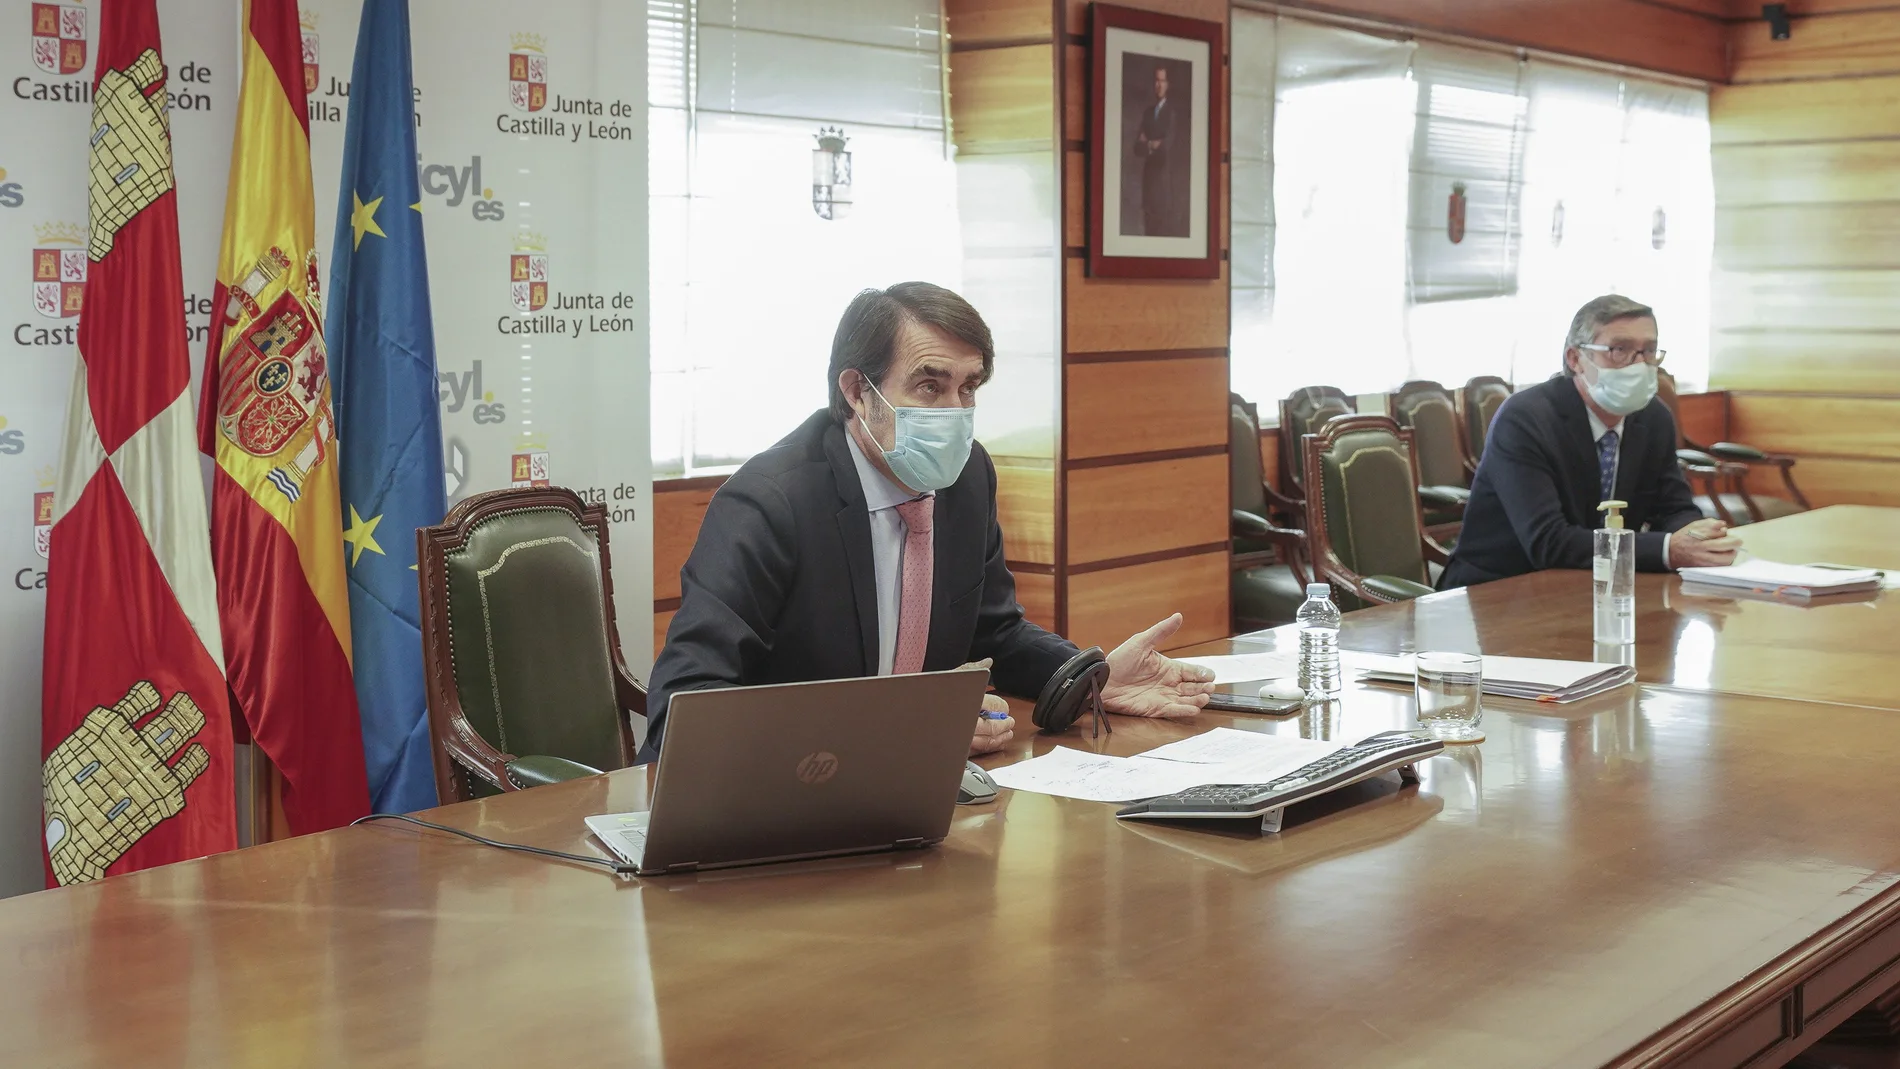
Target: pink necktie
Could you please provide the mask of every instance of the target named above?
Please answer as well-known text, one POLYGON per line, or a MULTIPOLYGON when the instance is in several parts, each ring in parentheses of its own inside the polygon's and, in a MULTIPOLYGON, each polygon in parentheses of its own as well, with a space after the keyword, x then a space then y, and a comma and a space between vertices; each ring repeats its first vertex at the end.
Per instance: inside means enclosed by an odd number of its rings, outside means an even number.
POLYGON ((894 675, 919 672, 923 667, 931 613, 933 572, 933 547, 932 530, 934 497, 923 497, 899 504, 896 508, 907 529, 904 549, 900 593, 900 608, 893 668, 894 675))

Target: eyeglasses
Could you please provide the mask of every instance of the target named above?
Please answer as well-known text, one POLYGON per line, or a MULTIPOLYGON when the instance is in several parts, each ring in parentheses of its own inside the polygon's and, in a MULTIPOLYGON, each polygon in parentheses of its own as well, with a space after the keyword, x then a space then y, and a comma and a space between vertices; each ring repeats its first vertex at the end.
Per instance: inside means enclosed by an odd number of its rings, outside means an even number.
POLYGON ((1612 369, 1625 368, 1640 360, 1653 366, 1660 366, 1666 358, 1666 350, 1652 348, 1636 349, 1625 346, 1610 346, 1592 343, 1577 345, 1578 349, 1607 354, 1607 359, 1597 361, 1599 366, 1612 369))

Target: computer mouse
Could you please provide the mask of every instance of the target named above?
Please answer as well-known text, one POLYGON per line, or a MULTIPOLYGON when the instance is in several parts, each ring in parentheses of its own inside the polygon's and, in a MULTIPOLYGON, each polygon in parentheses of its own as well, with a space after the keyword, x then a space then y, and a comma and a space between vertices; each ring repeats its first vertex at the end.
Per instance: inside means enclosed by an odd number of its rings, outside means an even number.
POLYGON ((1295 682, 1287 680, 1265 682, 1259 689, 1258 694, 1262 699, 1291 701, 1300 699, 1304 696, 1304 692, 1295 682))
POLYGON ((997 786, 987 771, 972 762, 967 762, 958 793, 957 804, 961 805, 986 803, 994 800, 997 793, 997 786))

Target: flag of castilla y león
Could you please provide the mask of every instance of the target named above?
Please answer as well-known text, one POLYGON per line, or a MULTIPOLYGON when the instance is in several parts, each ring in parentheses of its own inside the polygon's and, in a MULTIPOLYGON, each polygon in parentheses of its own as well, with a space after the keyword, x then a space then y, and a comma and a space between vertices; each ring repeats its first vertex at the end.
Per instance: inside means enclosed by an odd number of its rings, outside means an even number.
POLYGON ((176 201, 156 0, 102 0, 89 145, 90 228, 79 255, 86 288, 58 306, 81 303, 78 350, 56 488, 35 517, 50 522, 42 707, 44 830, 49 884, 67 885, 236 847, 230 720, 201 472, 194 444, 176 201))
POLYGON ((295 0, 245 0, 242 38, 243 70, 199 422, 201 448, 215 459, 211 538, 231 695, 251 735, 284 776, 284 813, 293 835, 338 826, 368 812, 368 793, 351 660, 351 636, 338 484, 335 421, 323 331, 300 20, 295 0))

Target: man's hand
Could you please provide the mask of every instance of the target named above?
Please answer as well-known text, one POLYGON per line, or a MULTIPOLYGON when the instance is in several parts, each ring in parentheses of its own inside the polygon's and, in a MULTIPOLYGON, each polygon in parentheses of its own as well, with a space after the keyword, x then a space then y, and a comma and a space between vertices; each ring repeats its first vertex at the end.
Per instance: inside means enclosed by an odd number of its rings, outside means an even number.
POLYGON ((1007 714, 1007 704, 1001 696, 986 693, 983 700, 984 713, 1004 713, 1001 719, 978 718, 969 752, 971 756, 995 752, 1004 748, 1012 741, 1014 722, 1007 714))
MULTIPOLYGON (((980 717, 976 725, 969 753, 973 756, 1002 750, 1013 738, 1014 719, 1008 716, 1008 705, 1000 695, 987 694, 983 697, 982 709, 985 714, 1005 714, 999 719, 991 719, 987 716, 980 717)), ((991 657, 960 665, 959 670, 973 668, 989 669, 994 661, 991 657)))
POLYGON ((1104 707, 1110 712, 1133 716, 1183 719, 1195 716, 1207 703, 1214 686, 1214 671, 1201 666, 1185 664, 1160 654, 1157 647, 1173 636, 1183 624, 1178 612, 1120 644, 1106 659, 1111 672, 1102 693, 1104 707))
POLYGON ((1733 564, 1736 552, 1741 546, 1740 539, 1730 534, 1726 524, 1716 519, 1705 518, 1694 521, 1673 533, 1669 541, 1669 566, 1673 569, 1702 566, 1723 566, 1733 564))

